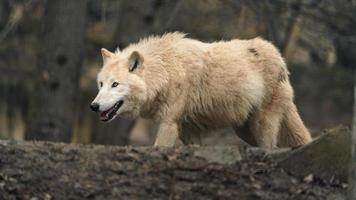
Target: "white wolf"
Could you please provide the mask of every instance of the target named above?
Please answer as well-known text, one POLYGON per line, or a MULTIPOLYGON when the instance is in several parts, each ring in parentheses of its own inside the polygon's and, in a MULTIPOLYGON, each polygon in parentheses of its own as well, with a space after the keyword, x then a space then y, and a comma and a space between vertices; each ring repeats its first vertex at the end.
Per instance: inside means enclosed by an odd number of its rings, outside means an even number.
POLYGON ((192 39, 186 38, 184 34, 178 33, 169 33, 159 37, 149 37, 129 46, 122 51, 118 50, 114 53, 102 48, 104 65, 97 77, 99 93, 90 106, 93 110, 100 113, 101 121, 109 121, 118 116, 151 118, 157 121, 160 125, 155 144, 159 146, 173 146, 181 133, 182 127, 189 127, 201 129, 215 129, 229 126, 233 126, 239 136, 252 144, 266 148, 271 148, 279 146, 293 146, 308 143, 311 139, 310 134, 300 118, 293 100, 293 90, 289 82, 288 71, 280 54, 272 44, 261 39, 223 41, 211 43, 205 43, 192 39))

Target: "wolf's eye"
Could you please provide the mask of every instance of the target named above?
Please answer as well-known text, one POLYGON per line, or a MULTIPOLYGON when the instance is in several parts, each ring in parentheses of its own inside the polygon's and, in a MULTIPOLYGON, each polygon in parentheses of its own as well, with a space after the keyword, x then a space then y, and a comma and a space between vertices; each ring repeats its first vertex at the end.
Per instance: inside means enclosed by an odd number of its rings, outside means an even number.
POLYGON ((99 82, 100 87, 104 86, 103 85, 103 82, 99 82))
POLYGON ((118 86, 120 84, 118 82, 114 82, 112 85, 113 88, 118 86))

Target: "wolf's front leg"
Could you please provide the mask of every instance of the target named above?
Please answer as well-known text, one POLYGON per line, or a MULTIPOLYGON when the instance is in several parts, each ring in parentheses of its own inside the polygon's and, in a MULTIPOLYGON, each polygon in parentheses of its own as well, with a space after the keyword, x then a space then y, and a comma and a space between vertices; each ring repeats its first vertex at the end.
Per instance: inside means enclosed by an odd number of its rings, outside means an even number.
POLYGON ((156 139, 154 145, 155 146, 173 147, 176 143, 178 139, 179 133, 179 128, 178 123, 174 122, 162 122, 160 125, 156 139))

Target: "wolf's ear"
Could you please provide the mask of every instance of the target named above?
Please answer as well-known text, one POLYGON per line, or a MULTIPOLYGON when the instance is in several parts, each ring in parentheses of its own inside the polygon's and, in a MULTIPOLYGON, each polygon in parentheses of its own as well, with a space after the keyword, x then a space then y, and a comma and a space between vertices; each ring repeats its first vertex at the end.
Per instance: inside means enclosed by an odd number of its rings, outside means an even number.
POLYGON ((143 57, 142 56, 139 52, 136 51, 132 52, 132 53, 129 58, 129 72, 133 72, 136 68, 138 68, 142 65, 143 61, 143 57))
POLYGON ((101 52, 103 59, 104 64, 105 64, 107 59, 114 56, 114 53, 111 52, 104 48, 103 49, 102 47, 101 52))
POLYGON ((119 47, 117 47, 117 50, 116 48, 115 53, 120 53, 121 51, 119 47))

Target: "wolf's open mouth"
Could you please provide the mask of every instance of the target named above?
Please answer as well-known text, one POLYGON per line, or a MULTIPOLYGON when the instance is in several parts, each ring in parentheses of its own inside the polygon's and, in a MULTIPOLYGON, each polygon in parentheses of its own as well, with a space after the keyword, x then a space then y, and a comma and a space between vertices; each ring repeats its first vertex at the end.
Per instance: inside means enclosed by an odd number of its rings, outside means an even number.
POLYGON ((122 105, 123 104, 123 100, 122 100, 118 101, 118 102, 114 104, 114 106, 107 110, 100 113, 100 120, 103 121, 108 121, 112 119, 115 115, 118 110, 122 105))

